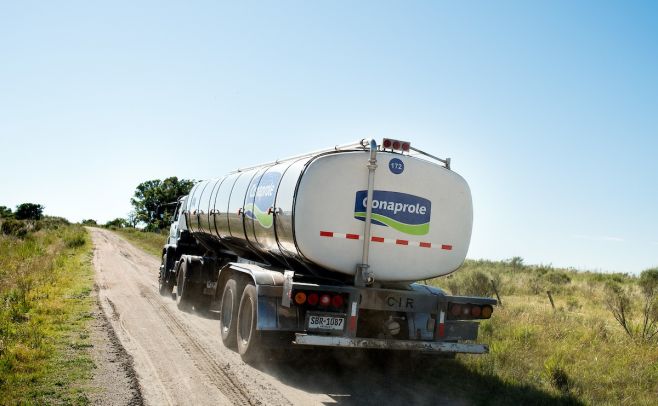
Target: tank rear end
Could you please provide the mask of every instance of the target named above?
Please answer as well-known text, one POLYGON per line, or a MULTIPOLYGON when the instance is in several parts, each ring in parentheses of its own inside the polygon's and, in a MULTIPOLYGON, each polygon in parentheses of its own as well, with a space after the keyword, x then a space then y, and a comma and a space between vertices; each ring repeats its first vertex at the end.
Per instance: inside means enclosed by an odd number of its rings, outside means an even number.
MULTIPOLYGON (((472 204, 470 190, 465 180, 456 173, 438 164, 406 155, 380 151, 377 155, 377 164, 372 205, 372 222, 370 252, 370 267, 378 281, 413 281, 426 279, 451 273, 463 263, 470 243, 472 224, 472 204)), ((359 151, 327 154, 317 157, 309 163, 300 180, 296 194, 294 213, 294 227, 295 241, 301 255, 318 266, 341 273, 354 274, 362 256, 365 214, 367 205, 368 153, 359 151)))

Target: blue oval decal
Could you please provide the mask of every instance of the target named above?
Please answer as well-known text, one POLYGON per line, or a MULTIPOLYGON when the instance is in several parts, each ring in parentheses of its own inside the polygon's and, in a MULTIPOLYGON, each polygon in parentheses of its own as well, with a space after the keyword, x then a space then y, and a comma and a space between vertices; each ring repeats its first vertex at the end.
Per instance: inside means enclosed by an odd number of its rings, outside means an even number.
POLYGON ((394 158, 390 160, 389 164, 389 168, 392 173, 397 174, 401 174, 404 170, 404 164, 401 160, 397 158, 394 158))

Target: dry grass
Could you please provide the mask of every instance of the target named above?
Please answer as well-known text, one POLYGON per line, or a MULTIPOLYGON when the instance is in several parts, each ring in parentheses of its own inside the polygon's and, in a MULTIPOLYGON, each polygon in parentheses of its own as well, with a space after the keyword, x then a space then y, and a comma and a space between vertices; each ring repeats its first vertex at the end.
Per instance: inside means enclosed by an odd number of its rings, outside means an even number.
POLYGON ((479 341, 490 344, 490 353, 483 356, 460 356, 459 361, 469 370, 481 376, 491 376, 503 384, 481 393, 475 387, 474 398, 486 400, 487 404, 507 404, 510 400, 525 403, 551 403, 557 400, 567 403, 602 404, 655 404, 658 393, 658 345, 629 339, 605 305, 605 283, 610 280, 632 287, 638 280, 627 275, 617 274, 612 275, 578 272, 546 266, 534 267, 513 267, 508 263, 484 261, 467 261, 463 269, 452 277, 435 279, 431 283, 467 295, 469 289, 488 288, 472 282, 486 280, 491 291, 491 280, 495 280, 505 307, 497 307, 491 320, 482 323, 479 341), (517 387, 530 387, 536 390, 534 397, 512 397, 517 387), (547 293, 548 289, 553 294, 556 310, 552 308, 547 293), (487 277, 473 277, 481 273, 487 277))
POLYGON ((50 224, 37 231, 31 231, 21 237, 0 235, 0 404, 88 404, 84 386, 94 366, 86 350, 89 345, 87 329, 92 304, 91 291, 92 286, 91 249, 86 233, 81 227, 62 224, 50 224))
POLYGON ((159 258, 162 256, 162 250, 169 234, 158 233, 143 231, 133 228, 119 228, 113 230, 131 242, 149 253, 159 258))

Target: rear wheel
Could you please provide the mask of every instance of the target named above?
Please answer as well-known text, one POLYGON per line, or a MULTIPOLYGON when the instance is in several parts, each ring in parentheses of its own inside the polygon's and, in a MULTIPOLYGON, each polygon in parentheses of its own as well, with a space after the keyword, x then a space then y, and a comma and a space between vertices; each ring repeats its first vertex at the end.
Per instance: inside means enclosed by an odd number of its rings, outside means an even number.
POLYGON ((189 271, 189 265, 187 261, 182 261, 178 273, 176 289, 177 289, 177 294, 176 299, 178 308, 182 310, 191 310, 193 303, 192 301, 193 291, 191 284, 187 279, 187 275, 189 271))
POLYGON ((238 281, 232 276, 225 284, 221 298, 220 319, 220 331, 223 344, 228 348, 235 349, 237 342, 237 321, 240 302, 240 293, 238 281))
POLYGON ((263 355, 263 349, 261 336, 257 330, 257 292, 255 286, 250 282, 245 287, 240 302, 237 320, 237 341, 238 351, 244 361, 250 363, 254 362, 263 355))
POLYGON ((171 272, 172 264, 170 264, 171 260, 169 254, 164 254, 162 257, 162 264, 158 282, 159 282, 159 291, 161 295, 166 296, 170 296, 173 290, 174 284, 174 279, 171 272))

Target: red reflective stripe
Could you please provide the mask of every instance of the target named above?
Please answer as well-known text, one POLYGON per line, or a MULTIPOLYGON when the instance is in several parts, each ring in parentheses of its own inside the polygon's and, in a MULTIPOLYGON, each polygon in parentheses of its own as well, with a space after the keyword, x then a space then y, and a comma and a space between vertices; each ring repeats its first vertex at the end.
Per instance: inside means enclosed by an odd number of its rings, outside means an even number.
POLYGON ((346 234, 346 238, 349 239, 357 239, 357 241, 360 237, 360 235, 356 234, 346 234))
POLYGON ((427 248, 431 248, 431 243, 425 242, 420 242, 420 247, 427 248))
POLYGON ((348 330, 351 331, 355 331, 357 326, 357 317, 355 316, 350 316, 349 319, 348 330))
POLYGON ((381 243, 385 242, 385 239, 382 237, 374 237, 374 235, 371 239, 371 241, 376 242, 381 242, 381 243))
POLYGON ((444 250, 452 250, 452 245, 445 245, 445 244, 440 247, 444 250))
POLYGON ((439 337, 443 337, 445 334, 445 326, 442 322, 440 325, 439 323, 439 337))
POLYGON ((333 237, 333 234, 335 233, 326 231, 321 231, 320 234, 320 236, 325 237, 333 237))
POLYGON ((406 240, 398 240, 400 239, 396 240, 396 244, 401 245, 408 245, 409 242, 406 240))

